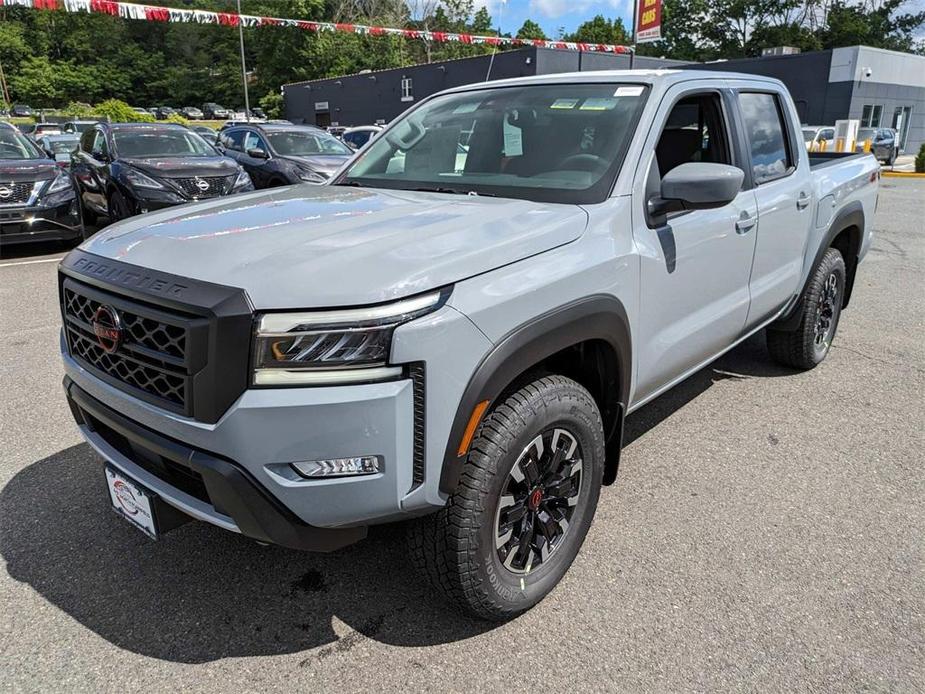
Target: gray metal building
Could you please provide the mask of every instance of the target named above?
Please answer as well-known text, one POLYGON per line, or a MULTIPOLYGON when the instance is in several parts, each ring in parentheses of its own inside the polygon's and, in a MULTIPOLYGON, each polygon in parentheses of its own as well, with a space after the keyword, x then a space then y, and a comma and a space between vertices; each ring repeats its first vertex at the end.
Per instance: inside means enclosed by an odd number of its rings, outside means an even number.
MULTIPOLYGON (((891 127, 899 131, 901 145, 906 153, 915 153, 925 140, 925 57, 916 55, 858 46, 800 54, 775 55, 702 64, 642 57, 635 58, 636 68, 680 67, 737 71, 775 77, 783 81, 791 91, 804 125, 831 125, 837 119, 853 118, 861 120, 861 127, 891 127)), ((388 122, 418 101, 442 89, 492 79, 579 71, 629 68, 629 56, 565 51, 530 47, 483 56, 283 85, 286 118, 298 123, 346 126, 388 122)))

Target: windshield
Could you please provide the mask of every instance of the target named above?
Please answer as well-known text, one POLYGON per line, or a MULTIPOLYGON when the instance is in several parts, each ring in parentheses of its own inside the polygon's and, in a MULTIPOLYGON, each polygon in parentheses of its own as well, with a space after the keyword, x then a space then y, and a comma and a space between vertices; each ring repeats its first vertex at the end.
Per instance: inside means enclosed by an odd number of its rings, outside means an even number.
POLYGON ((114 135, 115 144, 120 157, 132 158, 196 156, 217 156, 214 148, 194 132, 183 129, 139 129, 137 130, 115 130, 114 135))
POLYGON ((5 128, 0 128, 0 159, 12 160, 27 159, 38 159, 45 158, 45 155, 41 152, 22 134, 12 129, 3 127, 5 128))
POLYGON ((549 84, 523 87, 491 88, 436 97, 404 116, 370 143, 356 162, 339 178, 338 183, 379 187, 504 196, 538 201, 579 203, 600 202, 608 196, 627 149, 646 96, 646 86, 612 83, 608 84, 549 84))
POLYGON ((285 156, 305 156, 322 154, 343 155, 352 155, 352 150, 331 135, 321 132, 293 131, 284 131, 280 132, 267 132, 266 136, 270 145, 276 153, 285 156))
POLYGON ((876 139, 876 129, 867 128, 858 130, 857 141, 859 142, 863 142, 867 140, 872 140, 876 139))

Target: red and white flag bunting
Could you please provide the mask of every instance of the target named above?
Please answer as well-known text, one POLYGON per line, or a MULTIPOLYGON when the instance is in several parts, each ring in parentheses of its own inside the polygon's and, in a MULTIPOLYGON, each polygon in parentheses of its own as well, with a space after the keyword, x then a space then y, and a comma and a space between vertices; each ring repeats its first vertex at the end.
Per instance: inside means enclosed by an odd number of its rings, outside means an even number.
POLYGON ((409 29, 403 29, 353 24, 345 24, 265 17, 232 13, 171 8, 110 0, 0 0, 0 7, 22 7, 47 10, 62 10, 73 13, 100 13, 129 19, 168 22, 187 22, 246 27, 275 26, 292 27, 314 32, 338 32, 377 36, 401 36, 405 38, 443 43, 450 42, 474 45, 479 44, 520 47, 531 46, 561 50, 613 53, 630 53, 632 49, 626 46, 537 39, 524 39, 409 29))

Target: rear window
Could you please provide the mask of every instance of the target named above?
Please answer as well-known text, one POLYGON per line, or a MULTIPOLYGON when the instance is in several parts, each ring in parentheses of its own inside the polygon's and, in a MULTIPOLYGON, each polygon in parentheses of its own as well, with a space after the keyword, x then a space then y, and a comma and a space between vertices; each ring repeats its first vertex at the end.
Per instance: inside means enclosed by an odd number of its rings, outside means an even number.
POLYGON ((761 183, 786 175, 794 165, 788 144, 780 103, 777 95, 766 93, 739 93, 739 99, 749 143, 753 173, 756 182, 761 183))

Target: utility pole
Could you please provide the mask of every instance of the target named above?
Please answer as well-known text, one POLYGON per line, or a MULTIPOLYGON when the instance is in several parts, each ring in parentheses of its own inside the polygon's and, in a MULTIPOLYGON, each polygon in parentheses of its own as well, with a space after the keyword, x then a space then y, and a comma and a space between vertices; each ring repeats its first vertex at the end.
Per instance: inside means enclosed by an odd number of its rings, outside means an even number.
POLYGON ((632 41, 630 57, 630 63, 629 65, 630 69, 634 69, 634 63, 636 47, 637 14, 639 4, 639 0, 633 0, 633 9, 631 33, 632 41))
POLYGON ((243 23, 241 19, 241 7, 240 0, 236 0, 237 8, 239 32, 240 51, 242 78, 245 106, 245 118, 248 123, 250 120, 250 112, 247 79, 245 59, 244 39, 243 32, 243 23))

